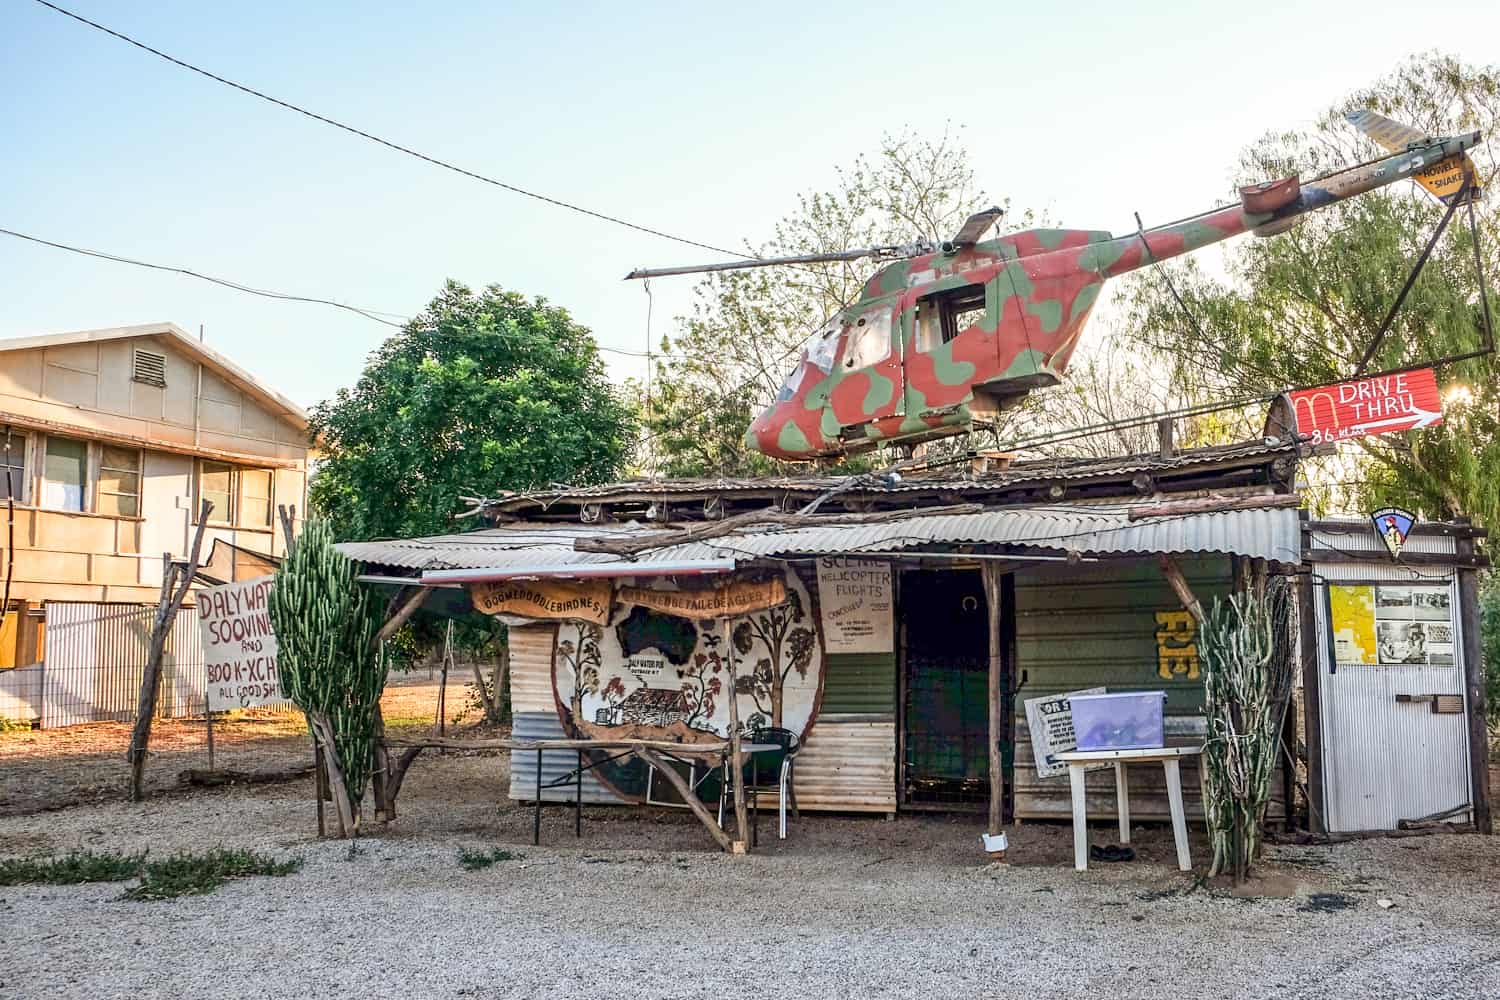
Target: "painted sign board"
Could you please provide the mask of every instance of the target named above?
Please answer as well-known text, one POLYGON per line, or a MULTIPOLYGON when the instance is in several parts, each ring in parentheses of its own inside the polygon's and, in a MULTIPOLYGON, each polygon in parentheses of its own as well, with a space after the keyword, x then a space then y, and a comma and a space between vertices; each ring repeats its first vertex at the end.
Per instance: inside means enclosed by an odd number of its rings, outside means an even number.
POLYGON ((476 609, 490 615, 509 614, 536 619, 579 620, 601 625, 608 619, 611 596, 611 582, 607 579, 575 581, 528 581, 510 580, 470 584, 470 598, 476 609))
POLYGON ((252 579, 200 590, 196 595, 207 680, 206 688, 209 711, 219 711, 284 703, 277 667, 277 644, 269 616, 268 599, 274 578, 268 575, 252 579))
POLYGON ((1313 444, 1335 443, 1342 440, 1433 426, 1442 423, 1441 403, 1433 368, 1353 380, 1337 384, 1295 391, 1290 394, 1299 432, 1310 436, 1313 444))
POLYGON ((1393 507, 1385 507, 1371 513, 1371 521, 1393 559, 1398 559, 1416 519, 1416 515, 1401 508, 1393 507))
POLYGON ((885 653, 894 650, 894 626, 892 568, 885 562, 837 557, 821 557, 817 564, 817 580, 825 650, 829 653, 885 653))
POLYGON ((1333 642, 1334 670, 1366 666, 1454 666, 1456 650, 1450 586, 1392 585, 1328 585, 1328 614, 1333 642))
POLYGON ((784 604, 787 600, 785 580, 777 577, 762 581, 736 581, 721 587, 703 590, 670 590, 639 587, 620 587, 617 596, 620 603, 640 606, 669 615, 692 620, 708 620, 734 617, 784 604))
MULTIPOLYGON (((1058 760, 1056 755, 1076 749, 1077 741, 1072 718, 1071 699, 1074 695, 1106 693, 1105 687, 1094 687, 1077 691, 1025 700, 1025 707, 1035 763, 1039 777, 1048 778, 1068 773, 1068 765, 1058 760)), ((1108 768, 1107 764, 1089 765, 1089 769, 1108 768)))

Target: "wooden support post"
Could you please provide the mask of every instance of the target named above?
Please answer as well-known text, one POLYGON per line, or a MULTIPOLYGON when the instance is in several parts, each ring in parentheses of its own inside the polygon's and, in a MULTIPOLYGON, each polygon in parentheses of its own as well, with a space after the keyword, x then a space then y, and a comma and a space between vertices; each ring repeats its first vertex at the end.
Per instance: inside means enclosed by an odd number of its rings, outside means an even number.
MULTIPOLYGON (((1457 573, 1460 627, 1464 675, 1469 725, 1469 747, 1473 817, 1475 831, 1487 834, 1493 833, 1492 805, 1489 798, 1488 734, 1486 727, 1485 682, 1481 636, 1478 572, 1473 569, 1459 569, 1457 573)), ((1472 556, 1475 549, 1473 537, 1457 539, 1456 547, 1459 555, 1472 556)))
POLYGON ((325 800, 327 796, 327 777, 324 756, 324 751, 314 732, 312 738, 314 749, 315 787, 318 834, 320 838, 326 837, 325 816, 325 800))
POLYGON ((731 849, 731 853, 746 853, 747 818, 743 772, 743 761, 738 704, 737 678, 733 643, 729 619, 724 619, 722 623, 725 653, 729 671, 730 749, 735 814, 737 827, 737 846, 731 849))
POLYGON ((1159 447, 1159 457, 1163 460, 1171 459, 1174 454, 1174 423, 1173 418, 1162 418, 1158 423, 1159 447))
POLYGON ((675 769, 654 751, 645 747, 634 748, 634 754, 654 769, 667 780, 724 851, 731 853, 744 853, 735 849, 735 844, 740 842, 733 841, 698 798, 695 792, 675 769))
POLYGON ((1203 607, 1191 590, 1184 575, 1174 558, 1170 554, 1162 553, 1159 557, 1159 562, 1169 584, 1184 607, 1191 613, 1198 624, 1202 625, 1206 618, 1203 607))
POLYGON ((1327 834, 1322 749, 1320 686, 1321 682, 1320 649, 1321 638, 1316 620, 1316 594, 1311 574, 1303 574, 1298 581, 1299 639, 1302 679, 1305 740, 1307 751, 1308 785, 1308 830, 1318 834, 1327 834))
POLYGON ((1004 722, 1002 716, 1003 652, 1002 615, 1002 574, 999 566, 986 561, 981 568, 988 609, 988 639, 989 647, 987 698, 988 712, 988 748, 990 793, 988 815, 988 833, 1000 834, 1003 824, 1004 800, 1004 775, 1001 743, 1004 738, 1004 722))
POLYGON ((377 633, 373 640, 373 644, 377 646, 386 641, 400 629, 425 600, 433 588, 429 586, 423 586, 418 588, 404 603, 396 613, 390 617, 377 633))
POLYGON ((293 529, 296 506, 278 505, 278 516, 282 530, 285 547, 285 555, 290 556, 294 543, 294 533, 293 529))
POLYGON ((205 499, 200 509, 188 564, 179 579, 169 553, 164 553, 161 596, 150 634, 147 661, 143 672, 135 722, 128 755, 131 762, 130 796, 134 802, 144 798, 144 770, 154 713, 157 705, 165 643, 199 566, 203 536, 213 504, 205 499))

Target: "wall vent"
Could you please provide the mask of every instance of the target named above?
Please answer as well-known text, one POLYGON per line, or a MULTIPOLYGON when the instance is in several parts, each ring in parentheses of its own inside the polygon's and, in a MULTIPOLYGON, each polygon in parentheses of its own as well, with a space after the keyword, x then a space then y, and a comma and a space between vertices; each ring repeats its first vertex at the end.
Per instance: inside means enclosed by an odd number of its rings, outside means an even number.
POLYGON ((133 355, 133 380, 158 387, 165 387, 165 357, 161 354, 136 348, 133 355))

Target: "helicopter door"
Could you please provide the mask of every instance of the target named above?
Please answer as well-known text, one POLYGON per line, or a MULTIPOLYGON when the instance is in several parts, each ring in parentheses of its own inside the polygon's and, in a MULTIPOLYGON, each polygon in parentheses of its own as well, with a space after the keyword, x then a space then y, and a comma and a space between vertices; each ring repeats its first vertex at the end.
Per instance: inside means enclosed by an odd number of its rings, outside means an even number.
POLYGON ((995 351, 993 293, 984 283, 953 284, 919 297, 909 315, 915 328, 914 355, 907 360, 905 413, 915 415, 950 408, 969 400, 973 384, 993 377, 998 360, 995 351))
POLYGON ((896 301, 891 297, 854 315, 844 330, 840 352, 834 363, 835 378, 828 393, 827 410, 837 424, 840 435, 846 439, 884 436, 878 429, 874 435, 867 434, 863 425, 886 418, 897 416, 902 412, 903 393, 900 351, 895 335, 896 301))

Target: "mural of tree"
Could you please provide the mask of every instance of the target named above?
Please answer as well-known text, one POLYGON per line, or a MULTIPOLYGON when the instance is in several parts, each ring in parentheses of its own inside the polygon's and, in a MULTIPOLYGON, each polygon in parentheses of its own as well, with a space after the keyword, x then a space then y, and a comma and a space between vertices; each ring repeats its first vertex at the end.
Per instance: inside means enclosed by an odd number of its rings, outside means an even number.
POLYGON ((572 672, 573 686, 570 705, 575 723, 582 719, 582 699, 585 694, 597 694, 599 690, 599 669, 601 665, 601 654, 599 644, 601 629, 597 626, 581 622, 575 624, 577 638, 558 642, 557 651, 572 672))
POLYGON ((678 672, 681 682, 681 690, 691 707, 691 713, 686 721, 689 727, 702 729, 701 722, 711 729, 718 698, 723 689, 722 675, 724 668, 721 656, 716 648, 721 640, 718 635, 708 635, 703 637, 704 644, 710 649, 707 653, 694 653, 691 664, 678 672))
POLYGON ((800 677, 806 677, 815 647, 815 632, 801 623, 808 619, 800 594, 795 588, 788 588, 788 602, 775 608, 748 616, 733 630, 732 641, 737 652, 748 657, 759 644, 767 656, 757 659, 754 671, 738 685, 740 693, 749 693, 764 713, 763 697, 768 697, 772 726, 782 726, 784 685, 789 674, 795 670, 800 677))

